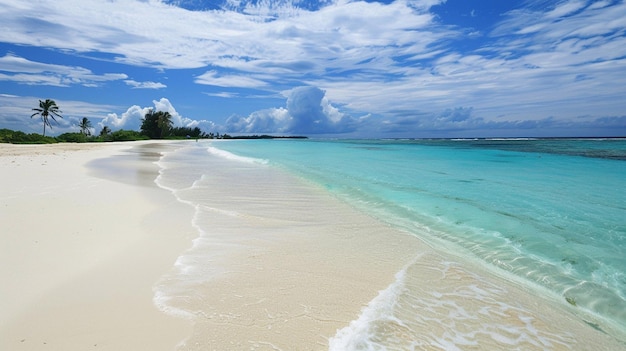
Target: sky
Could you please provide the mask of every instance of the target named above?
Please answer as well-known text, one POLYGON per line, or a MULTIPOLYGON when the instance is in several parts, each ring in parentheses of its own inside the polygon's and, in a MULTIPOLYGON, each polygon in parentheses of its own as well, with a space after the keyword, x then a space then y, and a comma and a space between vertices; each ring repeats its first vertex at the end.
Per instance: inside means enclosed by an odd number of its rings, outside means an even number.
POLYGON ((40 100, 55 99, 63 117, 52 123, 47 135, 79 131, 78 121, 87 116, 97 135, 104 125, 113 130, 126 129, 139 130, 142 117, 150 110, 170 112, 175 126, 198 127, 206 133, 304 135, 312 137, 357 138, 626 136, 626 3, 614 0, 526 0, 400 0, 396 1, 304 0, 0 0, 0 127, 40 134, 44 128, 40 118, 30 118, 40 100))

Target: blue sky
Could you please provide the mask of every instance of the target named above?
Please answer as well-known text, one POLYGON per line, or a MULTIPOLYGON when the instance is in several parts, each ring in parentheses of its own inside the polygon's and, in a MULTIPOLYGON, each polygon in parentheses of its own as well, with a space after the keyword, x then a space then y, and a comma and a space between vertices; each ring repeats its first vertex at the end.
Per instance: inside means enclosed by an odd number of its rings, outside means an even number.
POLYGON ((65 117, 52 126, 52 135, 77 130, 78 119, 90 118, 96 133, 105 125, 112 129, 137 129, 149 108, 171 112, 176 126, 199 126, 203 131, 236 134, 260 133, 293 134, 326 137, 512 137, 535 136, 626 136, 626 4, 622 1, 405 0, 395 1, 217 0, 82 0, 48 1, 0 0, 0 127, 40 133, 43 122, 30 116, 39 99, 55 99, 65 117))

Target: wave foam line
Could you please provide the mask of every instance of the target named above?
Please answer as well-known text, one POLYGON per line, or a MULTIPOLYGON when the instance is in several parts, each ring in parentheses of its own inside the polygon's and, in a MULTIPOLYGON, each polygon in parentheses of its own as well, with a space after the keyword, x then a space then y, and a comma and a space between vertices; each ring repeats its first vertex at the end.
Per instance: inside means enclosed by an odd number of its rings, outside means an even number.
MULTIPOLYGON (((336 335, 329 340, 329 351, 359 350, 360 349, 367 350, 382 349, 382 345, 379 345, 373 340, 374 334, 373 328, 377 321, 395 319, 396 322, 402 323, 393 317, 395 304, 399 299, 405 288, 405 283, 407 271, 410 264, 406 266, 395 275, 395 281, 385 289, 379 292, 378 296, 373 299, 363 310, 359 318, 353 321, 346 327, 338 331, 336 335)), ((418 259, 416 258, 411 264, 412 264, 418 259)))
POLYGON ((269 161, 265 159, 261 159, 242 156, 237 155, 221 149, 219 149, 211 146, 206 149, 210 154, 234 161, 249 163, 258 164, 264 164, 264 165, 269 163, 269 161))

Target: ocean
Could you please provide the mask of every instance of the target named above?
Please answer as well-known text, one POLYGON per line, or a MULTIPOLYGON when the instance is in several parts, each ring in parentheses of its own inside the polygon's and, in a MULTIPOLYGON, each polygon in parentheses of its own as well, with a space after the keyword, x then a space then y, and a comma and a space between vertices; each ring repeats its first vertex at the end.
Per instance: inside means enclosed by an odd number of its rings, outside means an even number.
MULTIPOLYGON (((188 191, 211 177, 216 170, 203 161, 208 155, 238 162, 244 167, 266 167, 275 168, 319 186, 335 197, 361 211, 422 240, 437 249, 491 270, 497 274, 577 310, 589 326, 602 331, 616 330, 620 333, 626 332, 626 139, 503 139, 357 140, 274 139, 201 141, 164 154, 159 162, 162 170, 157 182, 162 187, 174 192, 179 200, 189 203, 197 209, 202 206, 202 197, 198 191, 188 191)), ((330 341, 330 350, 353 349, 406 349, 420 337, 413 337, 427 321, 424 312, 436 309, 426 301, 411 301, 411 289, 421 289, 418 277, 411 277, 413 263, 407 262, 406 268, 397 273, 394 282, 363 310, 360 318, 339 331, 330 341), (390 332, 379 324, 391 320, 406 334, 400 338, 381 335, 390 332)), ((453 319, 440 336, 430 335, 427 342, 445 349, 460 349, 469 336, 455 329, 453 319)), ((198 270, 194 255, 182 255, 177 264, 180 271, 198 270)), ((193 221, 200 233, 210 233, 212 224, 197 211, 193 221)), ((469 291, 474 298, 493 299, 501 294, 496 285, 491 290, 469 291)), ((567 341, 538 333, 536 345, 562 343, 566 346, 567 341)), ((157 289, 157 303, 167 310, 169 295, 176 293, 157 289)), ((496 339, 503 337, 488 327, 483 331, 496 339)), ((524 338, 533 333, 532 328, 527 325, 524 338)))

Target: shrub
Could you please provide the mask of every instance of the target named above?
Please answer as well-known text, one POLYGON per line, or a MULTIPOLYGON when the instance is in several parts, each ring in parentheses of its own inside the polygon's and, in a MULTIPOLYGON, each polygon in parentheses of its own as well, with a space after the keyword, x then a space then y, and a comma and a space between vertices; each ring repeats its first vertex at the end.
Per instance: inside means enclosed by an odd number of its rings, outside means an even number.
MULTIPOLYGON (((128 130, 117 130, 119 131, 115 131, 110 134, 110 140, 113 141, 126 141, 142 140, 146 140, 150 139, 146 136, 136 131, 128 130)), ((106 139, 109 140, 109 138, 106 139)))
POLYGON ((4 143, 23 144, 42 144, 55 143, 58 141, 52 137, 45 137, 39 134, 33 133, 29 134, 19 131, 15 131, 7 129, 0 129, 0 142, 4 143))
POLYGON ((89 141, 89 139, 85 134, 81 133, 65 133, 56 137, 57 140, 61 142, 66 142, 83 143, 89 141))

